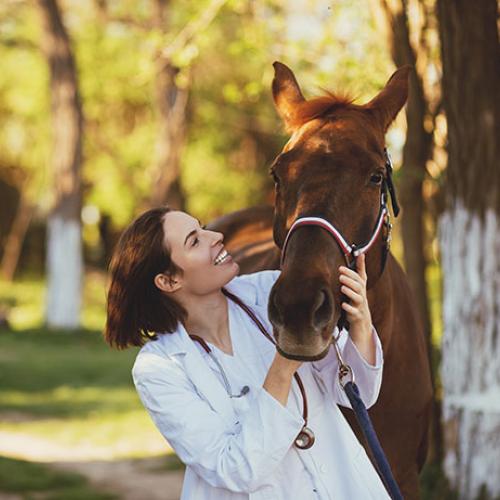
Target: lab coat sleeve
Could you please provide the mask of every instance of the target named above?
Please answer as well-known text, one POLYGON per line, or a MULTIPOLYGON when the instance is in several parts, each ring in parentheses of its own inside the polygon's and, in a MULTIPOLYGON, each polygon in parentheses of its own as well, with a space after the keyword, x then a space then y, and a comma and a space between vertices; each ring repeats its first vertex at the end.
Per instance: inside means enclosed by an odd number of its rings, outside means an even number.
POLYGON ((176 452, 180 459, 211 485, 237 492, 249 493, 257 489, 278 465, 292 445, 304 422, 302 417, 283 406, 262 387, 252 391, 244 397, 252 397, 248 411, 240 416, 239 420, 230 425, 197 392, 177 360, 148 354, 145 363, 134 365, 133 376, 135 385, 141 400, 160 432, 176 452))
MULTIPOLYGON (((383 365, 383 353, 381 343, 375 327, 372 324, 372 339, 375 344, 376 357, 375 365, 371 365, 365 360, 348 334, 347 330, 342 330, 341 334, 338 340, 342 358, 345 364, 351 366, 355 377, 355 382, 359 390, 361 398, 367 409, 375 404, 378 398, 382 381, 383 365)), ((325 391, 329 392, 337 404, 350 408, 352 408, 348 398, 340 383, 338 375, 339 366, 337 357, 334 346, 332 345, 329 352, 326 357, 319 361, 311 362, 313 374, 317 381, 325 391)))

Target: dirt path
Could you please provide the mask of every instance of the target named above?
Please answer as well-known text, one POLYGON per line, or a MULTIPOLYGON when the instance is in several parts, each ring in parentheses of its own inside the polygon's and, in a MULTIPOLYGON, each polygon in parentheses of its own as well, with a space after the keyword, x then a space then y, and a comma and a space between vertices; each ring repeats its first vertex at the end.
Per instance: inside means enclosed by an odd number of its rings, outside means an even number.
MULTIPOLYGON (((167 470, 165 457, 158 457, 139 459, 110 459, 105 450, 99 450, 95 448, 91 450, 78 447, 68 449, 54 444, 49 440, 37 438, 20 433, 0 432, 0 455, 8 457, 43 463, 65 471, 77 472, 88 478, 89 482, 99 490, 117 494, 121 500, 179 500, 184 472, 179 470, 171 471, 167 470)), ((16 500, 22 497, 15 495, 7 495, 0 493, 0 500, 16 500)))
POLYGON ((161 458, 149 458, 136 460, 77 462, 52 462, 51 465, 61 470, 78 472, 88 478, 90 483, 99 490, 115 493, 123 500, 178 500, 180 496, 184 471, 167 471, 159 468, 165 464, 165 460, 161 458))

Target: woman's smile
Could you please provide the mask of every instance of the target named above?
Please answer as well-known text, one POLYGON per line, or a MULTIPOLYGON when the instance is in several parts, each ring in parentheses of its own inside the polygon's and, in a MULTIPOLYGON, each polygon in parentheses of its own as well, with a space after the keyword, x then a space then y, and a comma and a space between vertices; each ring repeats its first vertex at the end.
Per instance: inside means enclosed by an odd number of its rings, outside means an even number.
POLYGON ((219 265, 226 262, 227 261, 232 260, 232 258, 230 254, 223 248, 222 249, 217 256, 214 262, 214 265, 219 265))

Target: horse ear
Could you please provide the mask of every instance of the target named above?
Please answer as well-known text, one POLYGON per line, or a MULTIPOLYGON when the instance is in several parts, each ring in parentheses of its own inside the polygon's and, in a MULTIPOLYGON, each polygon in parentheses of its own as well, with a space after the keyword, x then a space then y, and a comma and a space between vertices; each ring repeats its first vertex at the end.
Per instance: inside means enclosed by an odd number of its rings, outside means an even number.
POLYGON ((276 109, 283 120, 287 128, 292 128, 294 113, 299 105, 305 100, 292 70, 280 62, 276 61, 273 65, 275 71, 275 75, 272 84, 272 91, 276 109))
POLYGON ((383 89, 379 93, 376 97, 366 104, 366 108, 371 109, 374 113, 377 119, 382 126, 385 132, 397 115, 407 100, 408 94, 408 77, 412 66, 406 65, 396 70, 390 78, 383 89))

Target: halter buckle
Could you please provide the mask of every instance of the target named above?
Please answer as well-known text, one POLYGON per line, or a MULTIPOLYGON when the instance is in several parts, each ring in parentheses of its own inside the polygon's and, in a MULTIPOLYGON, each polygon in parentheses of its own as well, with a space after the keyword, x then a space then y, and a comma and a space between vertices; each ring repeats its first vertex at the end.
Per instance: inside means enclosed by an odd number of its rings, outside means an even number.
POLYGON ((349 365, 341 364, 339 367, 339 382, 342 388, 344 388, 346 384, 346 383, 350 381, 354 384, 355 382, 354 373, 352 369, 349 365), (343 379, 350 374, 350 380, 347 381, 347 382, 343 382, 343 379))

